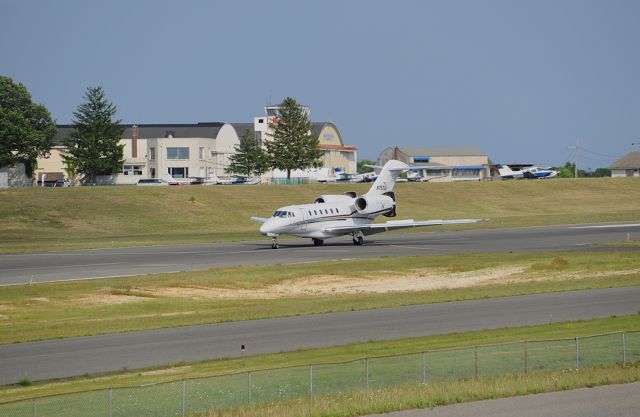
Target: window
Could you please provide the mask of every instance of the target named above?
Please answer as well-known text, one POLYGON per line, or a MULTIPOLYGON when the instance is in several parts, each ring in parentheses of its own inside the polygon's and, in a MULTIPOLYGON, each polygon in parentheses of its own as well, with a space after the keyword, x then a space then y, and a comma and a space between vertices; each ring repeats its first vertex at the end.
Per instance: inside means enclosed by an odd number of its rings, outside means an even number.
POLYGON ((174 178, 187 178, 188 176, 188 167, 169 167, 168 169, 168 173, 174 178))
POLYGON ((152 161, 156 159, 155 148, 156 147, 150 147, 150 160, 152 160, 152 161))
POLYGON ((137 175, 141 176, 142 174, 143 166, 141 165, 124 165, 123 168, 122 173, 125 175, 137 175))
POLYGON ((308 211, 309 216, 311 216, 311 211, 308 211))
POLYGON ((199 150, 199 159, 201 159, 201 160, 205 158, 205 154, 204 149, 205 149, 204 147, 200 147, 199 150))
POLYGON ((281 218, 290 218, 295 217, 294 213, 292 212, 285 211, 281 211, 277 210, 279 211, 275 211, 272 217, 281 218))
POLYGON ((167 159, 189 159, 189 148, 187 147, 167 147, 167 159))
POLYGON ((317 211, 315 210, 314 209, 314 214, 317 215, 317 211))

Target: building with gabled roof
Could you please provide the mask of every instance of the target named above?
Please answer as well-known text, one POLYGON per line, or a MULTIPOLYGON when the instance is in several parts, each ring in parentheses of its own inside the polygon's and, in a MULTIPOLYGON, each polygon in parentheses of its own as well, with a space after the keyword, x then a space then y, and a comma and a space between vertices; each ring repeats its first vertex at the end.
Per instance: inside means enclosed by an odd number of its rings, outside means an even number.
MULTIPOLYGON (((124 163, 121 172, 111 177, 101 178, 101 182, 113 184, 135 184, 140 178, 163 178, 167 174, 176 179, 185 179, 191 177, 200 177, 225 176, 230 156, 234 154, 240 138, 247 132, 260 140, 264 139, 256 123, 201 122, 193 124, 122 124, 124 130, 121 141, 124 146, 124 163)), ((356 148, 345 146, 337 128, 332 122, 313 122, 312 133, 318 135, 320 143, 318 147, 324 151, 323 168, 314 172, 296 172, 297 176, 310 177, 341 171, 356 172, 356 148)), ((65 140, 73 128, 73 125, 57 125, 58 130, 54 140, 54 146, 48 158, 38 158, 37 182, 42 183, 69 177, 62 158, 65 147, 65 140)), ((282 177, 281 173, 275 171, 264 175, 264 179, 282 177)))
POLYGON ((378 157, 378 164, 383 165, 389 160, 394 159, 399 160, 415 168, 409 175, 409 178, 419 178, 425 181, 443 182, 462 181, 477 181, 491 179, 489 156, 474 147, 436 147, 420 146, 418 147, 388 147, 381 152, 378 157))
POLYGON ((609 166, 609 169, 611 169, 611 177, 640 177, 640 152, 629 152, 620 159, 616 161, 609 166))

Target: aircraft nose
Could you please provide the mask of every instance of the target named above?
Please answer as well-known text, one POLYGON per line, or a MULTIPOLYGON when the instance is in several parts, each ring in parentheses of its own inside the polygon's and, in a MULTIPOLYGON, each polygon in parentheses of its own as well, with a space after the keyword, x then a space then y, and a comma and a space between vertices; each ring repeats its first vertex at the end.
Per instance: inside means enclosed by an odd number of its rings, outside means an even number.
POLYGON ((262 235, 266 235, 271 232, 273 228, 269 221, 267 221, 260 226, 260 232, 262 235))

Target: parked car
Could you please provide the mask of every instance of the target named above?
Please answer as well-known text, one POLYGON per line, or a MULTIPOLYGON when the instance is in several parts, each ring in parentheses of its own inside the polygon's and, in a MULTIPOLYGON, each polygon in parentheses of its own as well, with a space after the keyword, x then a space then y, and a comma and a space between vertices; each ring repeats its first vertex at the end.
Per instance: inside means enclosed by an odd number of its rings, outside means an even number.
POLYGON ((141 179, 137 182, 137 186, 167 186, 169 185, 165 180, 156 178, 150 178, 146 179, 141 179))

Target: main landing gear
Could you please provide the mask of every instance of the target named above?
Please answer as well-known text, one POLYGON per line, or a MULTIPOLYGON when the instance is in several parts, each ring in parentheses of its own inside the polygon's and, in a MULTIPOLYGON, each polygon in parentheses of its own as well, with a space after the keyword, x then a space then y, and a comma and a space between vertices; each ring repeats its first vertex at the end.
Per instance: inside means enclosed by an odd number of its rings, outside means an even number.
POLYGON ((273 237, 272 240, 272 244, 271 248, 273 249, 277 249, 279 248, 279 244, 277 240, 277 237, 273 237))
POLYGON ((324 241, 320 239, 312 238, 312 239, 314 246, 322 246, 324 242, 324 241))
POLYGON ((359 235, 358 235, 355 233, 353 233, 352 236, 353 244, 359 246, 364 244, 364 240, 363 236, 359 235))

